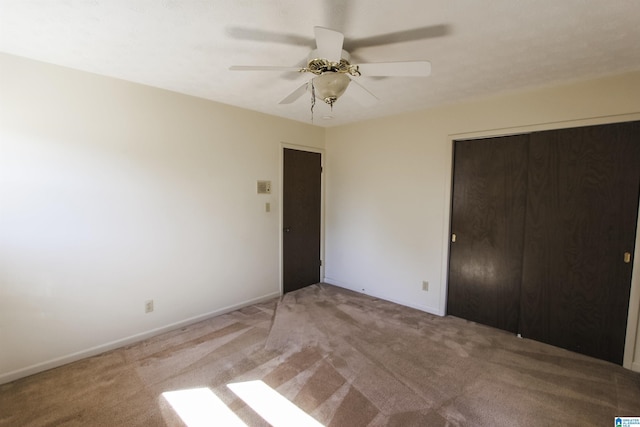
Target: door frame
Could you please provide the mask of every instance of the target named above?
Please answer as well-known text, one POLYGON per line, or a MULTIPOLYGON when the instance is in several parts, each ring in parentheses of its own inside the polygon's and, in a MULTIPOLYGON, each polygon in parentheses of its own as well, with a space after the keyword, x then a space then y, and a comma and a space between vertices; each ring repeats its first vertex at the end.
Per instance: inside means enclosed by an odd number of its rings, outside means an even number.
MULTIPOLYGON (((446 135, 450 154, 450 172, 447 177, 444 194, 445 200, 445 205, 442 245, 443 252, 441 282, 443 286, 439 301, 441 313, 446 314, 450 252, 451 221, 453 173, 454 159, 454 140, 468 140, 522 134, 540 131, 609 124, 640 120, 640 113, 598 117, 575 120, 535 124, 508 128, 484 130, 446 135)), ((636 227, 636 237, 627 322, 623 363, 624 368, 640 372, 640 342, 636 342, 640 331, 640 205, 636 227), (639 348, 638 355, 635 347, 639 348)))
POLYGON ((324 242, 325 238, 325 175, 324 170, 325 154, 325 150, 321 148, 281 142, 279 148, 279 218, 278 222, 279 226, 278 234, 279 244, 279 284, 280 296, 284 295, 284 290, 283 286, 284 282, 283 267, 284 257, 283 236, 284 220, 283 222, 284 212, 284 149, 289 149, 317 153, 321 154, 321 166, 323 170, 321 174, 321 186, 320 190, 321 194, 320 221, 320 255, 322 263, 320 267, 320 281, 324 281, 325 261, 325 246, 324 242))

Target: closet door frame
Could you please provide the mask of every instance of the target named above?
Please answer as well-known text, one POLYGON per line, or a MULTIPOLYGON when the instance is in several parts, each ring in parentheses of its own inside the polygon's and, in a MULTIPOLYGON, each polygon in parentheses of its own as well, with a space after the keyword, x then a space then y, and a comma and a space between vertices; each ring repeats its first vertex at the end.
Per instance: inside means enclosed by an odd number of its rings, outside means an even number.
MULTIPOLYGON (((442 245, 444 256, 442 262, 442 275, 445 288, 440 296, 440 305, 442 314, 446 313, 448 286, 448 268, 450 255, 449 249, 451 234, 451 208, 453 176, 453 164, 454 140, 468 140, 522 134, 548 130, 555 130, 567 128, 609 124, 640 120, 640 113, 559 122, 544 123, 498 129, 484 130, 453 134, 447 136, 450 153, 450 173, 446 182, 444 194, 446 211, 444 212, 446 224, 443 228, 442 245)), ((627 321, 625 345, 623 361, 623 367, 640 373, 640 340, 637 340, 640 330, 640 207, 639 209, 636 237, 636 242, 634 251, 629 306, 627 321)))

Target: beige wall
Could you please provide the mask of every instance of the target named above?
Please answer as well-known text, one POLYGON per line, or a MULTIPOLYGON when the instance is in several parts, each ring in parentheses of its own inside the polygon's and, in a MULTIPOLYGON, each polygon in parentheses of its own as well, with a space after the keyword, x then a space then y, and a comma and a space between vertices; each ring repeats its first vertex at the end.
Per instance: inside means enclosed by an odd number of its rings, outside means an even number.
POLYGON ((152 88, 0 54, 0 383, 140 338, 161 330, 280 293, 279 226, 281 143, 324 147, 324 129, 152 88), (256 180, 271 180, 273 192, 270 196, 256 194, 256 180), (156 311, 144 314, 144 302, 153 298, 156 311), (266 213, 264 203, 271 202, 272 212, 266 213))
MULTIPOLYGON (((640 72, 615 77, 508 95, 346 126, 328 129, 326 137, 327 198, 326 203, 326 248, 325 277, 328 282, 437 314, 445 314, 449 228, 450 192, 452 168, 452 139, 496 135, 530 130, 555 128, 640 119, 640 72), (429 281, 429 292, 422 291, 422 281, 429 281)), ((636 340, 638 306, 640 302, 640 269, 635 269, 625 366, 640 371, 640 340, 636 340)))

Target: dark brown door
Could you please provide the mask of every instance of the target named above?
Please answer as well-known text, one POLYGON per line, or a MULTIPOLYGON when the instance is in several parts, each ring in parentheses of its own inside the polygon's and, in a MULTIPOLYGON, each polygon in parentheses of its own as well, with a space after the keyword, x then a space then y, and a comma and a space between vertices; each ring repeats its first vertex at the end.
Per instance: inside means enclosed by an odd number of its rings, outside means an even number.
POLYGON ((452 212, 452 232, 455 236, 455 242, 450 242, 450 256, 447 313, 516 333, 518 328, 522 263, 523 237, 525 214, 527 167, 527 134, 496 138, 455 142, 452 212))
POLYGON ((634 122, 533 133, 529 145, 528 189, 521 306, 521 332, 523 336, 621 364, 623 359, 632 267, 632 259, 625 260, 625 253, 634 254, 640 177, 640 123, 634 122))
POLYGON ((289 292, 316 283, 320 281, 321 188, 321 154, 284 148, 283 205, 283 292, 289 292))

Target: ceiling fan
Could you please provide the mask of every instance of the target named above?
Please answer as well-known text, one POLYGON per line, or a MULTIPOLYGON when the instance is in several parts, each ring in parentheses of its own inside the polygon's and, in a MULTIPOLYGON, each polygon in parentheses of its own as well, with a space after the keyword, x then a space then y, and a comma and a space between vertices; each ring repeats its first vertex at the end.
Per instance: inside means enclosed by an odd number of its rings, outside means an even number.
POLYGON ((312 102, 317 98, 332 106, 348 87, 352 88, 349 93, 358 101, 365 105, 371 105, 379 99, 354 79, 360 76, 408 76, 425 77, 431 74, 431 63, 424 60, 412 61, 350 64, 350 53, 343 49, 344 35, 337 31, 323 27, 315 26, 314 31, 317 48, 311 51, 308 57, 307 67, 257 66, 231 66, 229 70, 258 71, 288 71, 313 74, 314 76, 279 102, 282 104, 291 104, 308 91, 312 92, 312 102))

